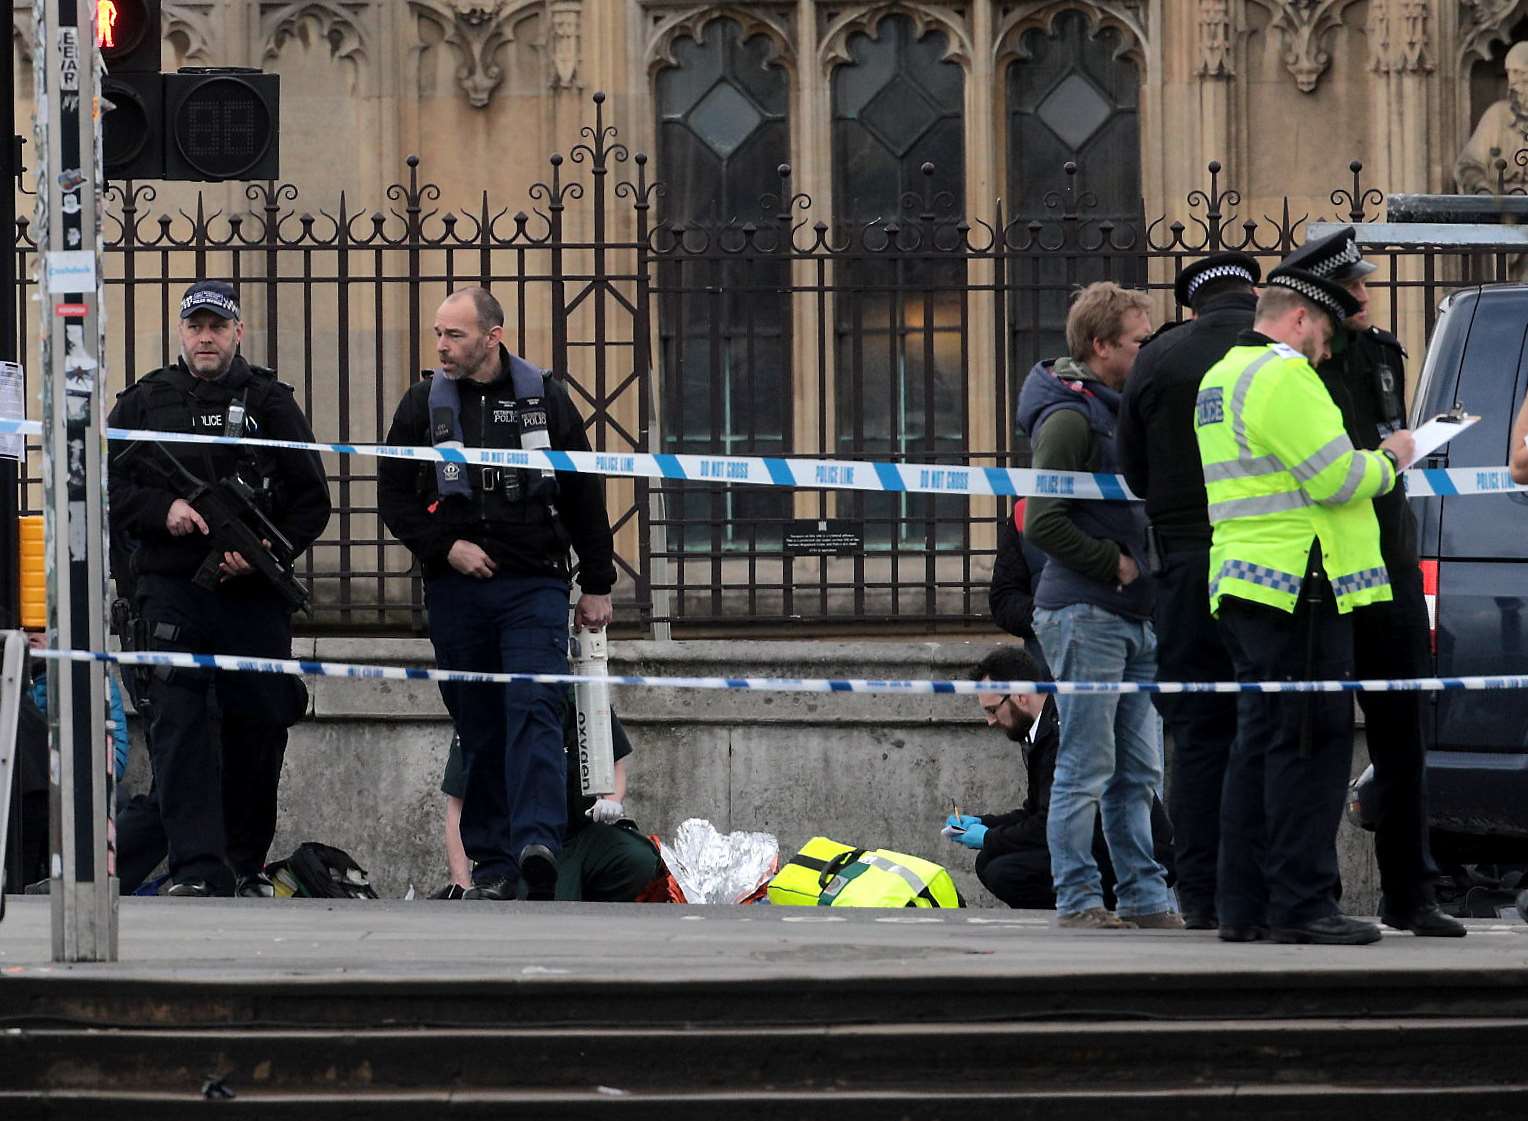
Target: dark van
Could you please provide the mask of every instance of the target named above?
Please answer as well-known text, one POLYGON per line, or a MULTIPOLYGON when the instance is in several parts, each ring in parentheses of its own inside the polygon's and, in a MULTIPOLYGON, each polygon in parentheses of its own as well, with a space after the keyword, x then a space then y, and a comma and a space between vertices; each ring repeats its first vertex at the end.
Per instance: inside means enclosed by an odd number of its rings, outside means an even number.
MULTIPOLYGON (((1431 616, 1435 671, 1440 676, 1528 674, 1528 492, 1492 495, 1412 498, 1411 506, 1418 521, 1424 582, 1431 616)), ((1528 863, 1528 690, 1434 692, 1424 712, 1434 853, 1445 872, 1457 875, 1465 865, 1499 866, 1528 863)), ((1414 397, 1413 424, 1460 404, 1483 419, 1419 466, 1430 467, 1500 466, 1507 462, 1510 433, 1517 410, 1528 392, 1528 285, 1506 284, 1462 289, 1444 301, 1414 397)))

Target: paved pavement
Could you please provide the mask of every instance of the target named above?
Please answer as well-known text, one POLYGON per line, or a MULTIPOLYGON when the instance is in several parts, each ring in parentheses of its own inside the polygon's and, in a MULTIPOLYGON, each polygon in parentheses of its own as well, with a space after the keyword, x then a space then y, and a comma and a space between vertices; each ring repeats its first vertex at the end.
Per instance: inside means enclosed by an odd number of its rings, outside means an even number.
POLYGON ((1057 931, 1046 912, 831 912, 795 908, 645 905, 189 900, 129 897, 120 904, 120 961, 111 964, 55 965, 50 962, 50 907, 44 898, 12 896, 0 929, 0 1005, 6 977, 107 975, 133 980, 248 981, 308 978, 391 981, 419 979, 516 980, 772 981, 792 978, 1101 976, 1148 971, 1170 985, 1172 976, 1236 973, 1391 971, 1499 971, 1528 977, 1528 924, 1477 919, 1463 940, 1430 940, 1392 931, 1367 948, 1221 944, 1211 931, 1057 931))

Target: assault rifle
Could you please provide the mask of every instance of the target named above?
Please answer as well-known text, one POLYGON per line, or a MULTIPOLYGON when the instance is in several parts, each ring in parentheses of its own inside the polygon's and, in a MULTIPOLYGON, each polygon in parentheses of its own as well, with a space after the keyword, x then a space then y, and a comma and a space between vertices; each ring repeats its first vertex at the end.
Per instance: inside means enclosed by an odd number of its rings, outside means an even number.
POLYGON ((236 474, 209 484, 194 474, 156 441, 133 441, 120 453, 115 462, 122 466, 145 446, 158 455, 144 460, 144 465, 164 479, 175 494, 189 503, 207 525, 211 548, 192 580, 196 586, 215 591, 223 578, 219 568, 225 552, 237 552, 279 593, 292 611, 309 611, 309 591, 292 573, 291 563, 295 550, 260 507, 253 488, 236 474))

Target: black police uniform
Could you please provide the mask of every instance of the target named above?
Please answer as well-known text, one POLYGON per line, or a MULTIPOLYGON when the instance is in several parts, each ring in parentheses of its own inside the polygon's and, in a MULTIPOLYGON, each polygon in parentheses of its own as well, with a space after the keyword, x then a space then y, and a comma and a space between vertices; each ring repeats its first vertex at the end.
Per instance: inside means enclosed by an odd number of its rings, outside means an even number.
MULTIPOLYGON (((1357 695, 1363 710, 1379 812, 1375 844, 1386 913, 1408 915, 1430 904, 1437 871, 1429 849, 1425 787, 1425 749, 1422 741, 1423 695, 1417 692, 1363 693, 1357 695)), ((1402 486, 1374 499, 1383 556, 1394 596, 1391 602, 1365 606, 1354 611, 1355 668, 1358 678, 1406 678, 1430 675, 1429 618, 1420 574, 1417 529, 1402 486)), ((1338 331, 1333 339, 1332 355, 1317 371, 1342 414, 1346 435, 1361 449, 1376 449, 1386 437, 1407 426, 1404 393, 1404 350, 1396 337, 1376 327, 1357 332, 1338 331)))
MULTIPOLYGON (((607 595, 615 582, 613 543, 600 476, 562 472, 551 493, 529 472, 469 466, 470 493, 442 495, 435 464, 386 459, 379 462, 379 508, 385 525, 416 557, 423 573, 431 636, 440 668, 495 672, 567 673, 569 543, 577 551, 582 592, 607 595), (457 573, 447 556, 457 539, 479 545, 498 567, 490 579, 457 573)), ((466 778, 460 832, 477 887, 507 894, 520 879, 521 859, 532 846, 543 846, 554 859, 561 847, 566 818, 561 689, 553 684, 463 685, 443 681, 440 692, 460 734, 466 778)), ((499 347, 501 377, 490 385, 459 379, 459 430, 467 447, 520 448, 522 399, 515 395, 510 353, 499 347)), ((553 377, 542 376, 546 434, 552 449, 588 451, 583 423, 564 386, 553 377)), ((431 379, 414 384, 399 403, 387 439, 391 444, 432 445, 431 379)), ((550 895, 551 884, 526 882, 529 890, 550 895)))
MULTIPOLYGON (((1234 680, 1231 658, 1207 606, 1211 537, 1206 495, 1194 426, 1194 405, 1201 379, 1253 322, 1257 297, 1243 291, 1207 299, 1192 321, 1160 335, 1141 349, 1126 385, 1117 434, 1121 468, 1134 493, 1145 497, 1159 571, 1154 623, 1158 639, 1158 679, 1176 681, 1234 680)), ((1180 904, 1186 920, 1198 926, 1213 926, 1222 783, 1237 724, 1237 699, 1234 695, 1192 694, 1153 697, 1174 744, 1169 776, 1169 809, 1174 831, 1180 904)))
MULTIPOLYGON (((260 873, 275 831, 277 791, 289 726, 300 718, 307 696, 298 678, 176 669, 155 671, 148 682, 149 748, 154 773, 153 792, 125 807, 118 820, 119 851, 129 867, 162 836, 168 841, 169 875, 178 884, 202 879, 218 894, 229 894, 236 879, 260 873), (218 712, 208 711, 215 695, 218 712)), ((286 603, 257 572, 235 577, 208 591, 190 582, 209 552, 208 538, 198 533, 174 538, 165 526, 168 512, 177 495, 145 464, 114 458, 108 475, 113 552, 126 552, 130 570, 117 572, 119 589, 131 582, 135 618, 150 649, 290 658, 292 617, 286 603)), ((181 361, 147 375, 120 395, 108 422, 117 427, 311 442, 314 437, 290 387, 236 355, 228 371, 216 380, 198 378, 181 361)), ((236 471, 263 496, 267 515, 300 555, 327 525, 332 505, 317 453, 169 443, 162 447, 206 482, 228 477, 236 471)))

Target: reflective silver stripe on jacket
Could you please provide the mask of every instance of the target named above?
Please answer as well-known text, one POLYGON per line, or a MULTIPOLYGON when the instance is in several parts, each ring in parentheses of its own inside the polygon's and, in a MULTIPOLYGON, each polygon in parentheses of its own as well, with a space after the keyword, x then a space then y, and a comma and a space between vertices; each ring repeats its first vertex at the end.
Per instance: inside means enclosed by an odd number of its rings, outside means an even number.
POLYGON ((1232 393, 1231 409, 1232 413, 1232 432, 1239 451, 1239 458, 1244 461, 1250 461, 1254 459, 1247 436, 1243 410, 1254 378, 1258 371, 1277 356, 1272 350, 1267 350, 1250 364, 1239 376, 1232 393))
POLYGON ((1320 500, 1320 504, 1328 506, 1337 506, 1345 504, 1353 499, 1360 487, 1366 472, 1367 460, 1364 456, 1355 454, 1352 459, 1346 476, 1339 490, 1328 498, 1320 500))
POLYGON ((1354 451, 1354 446, 1346 433, 1341 433, 1303 461, 1290 469, 1292 476, 1302 485, 1313 479, 1343 456, 1354 451))
POLYGON ((1308 496, 1297 490, 1273 494, 1232 499, 1209 504, 1208 513, 1211 524, 1215 525, 1232 519, 1272 514, 1306 507, 1312 504, 1308 496))
POLYGON ((1203 473, 1206 484, 1270 475, 1284 470, 1283 464, 1276 456, 1268 455, 1204 465, 1203 473))

